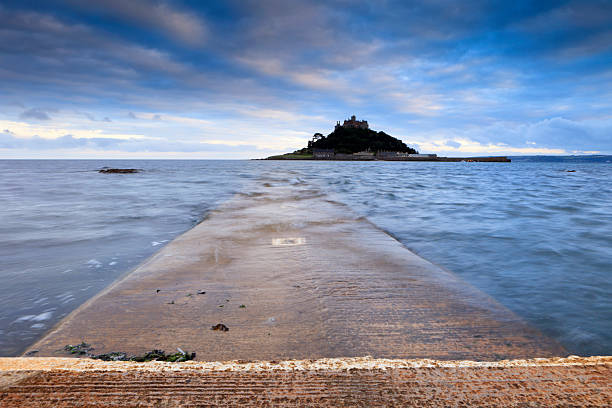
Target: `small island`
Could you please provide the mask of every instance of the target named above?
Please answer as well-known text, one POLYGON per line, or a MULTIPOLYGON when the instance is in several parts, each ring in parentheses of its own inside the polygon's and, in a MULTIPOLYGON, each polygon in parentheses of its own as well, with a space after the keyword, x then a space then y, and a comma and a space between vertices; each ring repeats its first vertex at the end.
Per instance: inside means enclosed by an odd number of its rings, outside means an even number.
POLYGON ((467 158, 455 157, 439 157, 435 154, 421 154, 398 139, 393 137, 382 131, 377 131, 370 129, 367 120, 358 120, 354 114, 342 124, 338 121, 333 132, 325 136, 320 133, 315 133, 306 147, 283 155, 270 156, 265 160, 313 160, 374 161, 378 160, 389 161, 424 161, 457 162, 461 161, 474 162, 510 162, 511 160, 504 156, 490 157, 471 157, 467 158))

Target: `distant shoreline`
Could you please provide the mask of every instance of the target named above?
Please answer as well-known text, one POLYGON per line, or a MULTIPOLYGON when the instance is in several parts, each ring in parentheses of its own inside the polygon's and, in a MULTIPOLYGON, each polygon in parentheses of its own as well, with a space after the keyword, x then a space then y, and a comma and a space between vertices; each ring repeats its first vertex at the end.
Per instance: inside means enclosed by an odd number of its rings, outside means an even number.
POLYGON ((278 156, 273 156, 262 159, 253 159, 256 160, 277 160, 281 161, 294 160, 329 161, 387 161, 418 162, 505 162, 507 163, 512 161, 511 159, 505 156, 475 157, 445 157, 423 158, 411 157, 379 158, 352 157, 338 158, 314 158, 313 156, 293 157, 283 157, 286 155, 282 155, 278 156))

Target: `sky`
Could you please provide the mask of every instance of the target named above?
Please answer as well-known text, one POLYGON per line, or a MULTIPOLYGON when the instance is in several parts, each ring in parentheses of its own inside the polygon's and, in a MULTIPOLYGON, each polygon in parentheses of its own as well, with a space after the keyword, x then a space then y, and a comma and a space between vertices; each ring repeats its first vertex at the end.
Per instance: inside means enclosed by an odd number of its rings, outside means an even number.
POLYGON ((228 1, 148 0, 1 0, 0 5, 0 158, 165 158, 192 159, 259 158, 304 147, 315 132, 330 134, 335 123, 354 115, 422 152, 448 155, 612 154, 612 0, 556 1, 397 0, 355 1, 232 0, 228 1))

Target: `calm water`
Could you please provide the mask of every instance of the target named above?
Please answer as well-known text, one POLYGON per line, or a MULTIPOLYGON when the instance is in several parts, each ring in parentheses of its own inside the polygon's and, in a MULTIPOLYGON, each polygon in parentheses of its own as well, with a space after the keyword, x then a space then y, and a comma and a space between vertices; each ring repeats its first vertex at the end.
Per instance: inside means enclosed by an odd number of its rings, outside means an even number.
POLYGON ((295 178, 318 185, 335 199, 346 203, 422 256, 457 273, 559 341, 574 354, 612 354, 612 165, 607 157, 596 161, 552 160, 544 158, 501 163, 393 163, 222 161, 0 161, 0 355, 17 355, 65 315, 175 237, 200 221, 208 211, 238 192, 248 192, 262 175, 295 178), (98 174, 95 170, 104 166, 142 168, 143 173, 124 175, 98 174))

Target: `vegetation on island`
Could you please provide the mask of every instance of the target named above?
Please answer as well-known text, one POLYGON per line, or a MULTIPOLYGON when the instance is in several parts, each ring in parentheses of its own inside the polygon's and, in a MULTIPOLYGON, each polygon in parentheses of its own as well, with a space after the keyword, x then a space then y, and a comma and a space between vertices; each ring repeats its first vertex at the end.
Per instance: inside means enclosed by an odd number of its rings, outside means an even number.
POLYGON ((393 137, 382 131, 377 132, 371 129, 352 128, 338 127, 326 137, 319 134, 315 134, 316 140, 310 141, 307 148, 311 153, 313 148, 326 149, 334 149, 336 153, 343 153, 350 154, 365 151, 377 152, 378 151, 394 151, 414 154, 419 153, 414 149, 409 147, 400 140, 393 137))
POLYGON ((365 151, 375 152, 382 151, 392 151, 413 154, 418 154, 418 151, 408 146, 400 140, 393 137, 381 131, 378 132, 371 129, 338 127, 332 132, 325 137, 320 133, 315 133, 312 140, 308 142, 308 146, 290 153, 282 155, 272 156, 267 159, 276 160, 280 159, 293 160, 307 160, 313 158, 313 149, 332 149, 337 153, 341 153, 350 154, 365 151))

